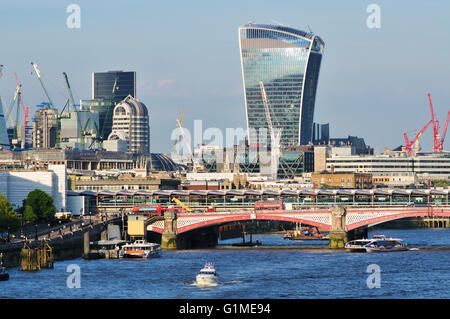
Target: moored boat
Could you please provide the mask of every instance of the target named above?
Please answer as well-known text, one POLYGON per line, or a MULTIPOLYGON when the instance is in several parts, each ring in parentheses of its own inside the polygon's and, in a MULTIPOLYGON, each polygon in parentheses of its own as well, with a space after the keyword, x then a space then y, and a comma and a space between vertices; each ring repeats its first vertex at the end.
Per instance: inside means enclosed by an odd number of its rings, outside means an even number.
POLYGON ((147 258, 160 257, 161 253, 161 248, 159 244, 146 242, 145 240, 136 240, 135 242, 123 245, 119 253, 119 258, 147 258))

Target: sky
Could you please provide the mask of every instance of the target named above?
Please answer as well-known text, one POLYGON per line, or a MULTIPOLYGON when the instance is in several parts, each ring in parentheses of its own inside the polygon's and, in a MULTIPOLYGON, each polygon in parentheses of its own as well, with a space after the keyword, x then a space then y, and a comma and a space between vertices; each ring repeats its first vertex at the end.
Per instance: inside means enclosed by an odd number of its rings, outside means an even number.
MULTIPOLYGON (((0 64, 4 65, 3 76, 0 80, 0 94, 9 106, 15 87, 14 72, 22 84, 24 104, 34 111, 36 105, 47 100, 29 62, 35 62, 39 66, 43 80, 53 100, 61 109, 68 97, 62 72, 67 72, 76 100, 91 98, 91 73, 112 70, 137 71, 137 97, 148 107, 150 116, 151 151, 157 153, 171 153, 173 142, 170 138, 182 109, 186 107, 183 126, 193 132, 194 120, 202 120, 203 129, 216 127, 225 132, 226 128, 246 128, 245 107, 238 42, 238 27, 249 22, 267 24, 281 24, 302 30, 310 29, 322 38, 325 44, 316 98, 314 121, 320 123, 330 123, 330 137, 360 136, 379 153, 384 147, 395 148, 403 143, 403 133, 407 132, 410 138, 431 119, 427 95, 431 93, 435 114, 443 127, 450 105, 450 18, 450 1, 312 1, 290 0, 268 1, 264 0, 190 1, 129 1, 42 0, 38 1, 0 0, 0 64), (80 28, 68 28, 66 21, 72 13, 65 11, 71 3, 80 6, 80 28), (366 22, 373 11, 366 12, 371 3, 379 6, 380 28, 369 28, 366 22)), ((423 151, 431 151, 433 137, 431 125, 420 139, 423 151)))

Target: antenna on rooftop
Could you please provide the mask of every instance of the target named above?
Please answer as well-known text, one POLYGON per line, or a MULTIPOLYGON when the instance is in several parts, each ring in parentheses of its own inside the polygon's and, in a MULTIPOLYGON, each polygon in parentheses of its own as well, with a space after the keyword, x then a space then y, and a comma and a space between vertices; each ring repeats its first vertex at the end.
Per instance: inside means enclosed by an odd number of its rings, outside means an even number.
POLYGON ((313 34, 314 33, 308 24, 307 27, 310 33, 313 34))
POLYGON ((286 26, 284 27, 288 26, 280 22, 273 19, 269 19, 272 20, 270 21, 280 26, 286 26))

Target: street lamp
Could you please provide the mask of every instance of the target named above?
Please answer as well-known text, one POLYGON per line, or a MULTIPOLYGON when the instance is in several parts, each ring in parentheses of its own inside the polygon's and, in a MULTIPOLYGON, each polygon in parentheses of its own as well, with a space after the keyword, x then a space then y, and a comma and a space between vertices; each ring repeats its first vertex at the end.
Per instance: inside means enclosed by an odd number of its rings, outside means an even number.
POLYGON ((38 225, 36 222, 35 227, 35 240, 38 240, 38 235, 37 231, 38 225))

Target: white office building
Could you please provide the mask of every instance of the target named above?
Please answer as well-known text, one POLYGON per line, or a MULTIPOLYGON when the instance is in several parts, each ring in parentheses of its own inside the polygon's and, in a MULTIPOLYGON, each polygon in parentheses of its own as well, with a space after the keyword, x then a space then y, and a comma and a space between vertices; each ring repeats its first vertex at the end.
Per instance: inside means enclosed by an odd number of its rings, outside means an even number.
POLYGON ((149 117, 147 107, 141 102, 130 95, 127 96, 127 97, 115 106, 113 113, 113 118, 112 131, 107 140, 123 140, 128 141, 128 151, 132 153, 145 154, 150 154, 150 140, 149 117))
POLYGON ((425 181, 429 179, 434 180, 450 180, 450 153, 419 153, 414 156, 408 156, 402 152, 397 154, 362 156, 340 156, 334 155, 326 159, 326 166, 327 170, 339 173, 350 173, 354 172, 363 173, 370 173, 375 176, 387 176, 402 175, 407 176, 416 175, 420 181, 425 181))
POLYGON ((45 192, 53 198, 54 205, 57 211, 66 210, 67 174, 65 165, 48 165, 48 170, 22 170, 6 171, 0 172, 0 191, 8 200, 15 210, 16 209, 22 207, 23 201, 32 190, 39 189, 45 192))

